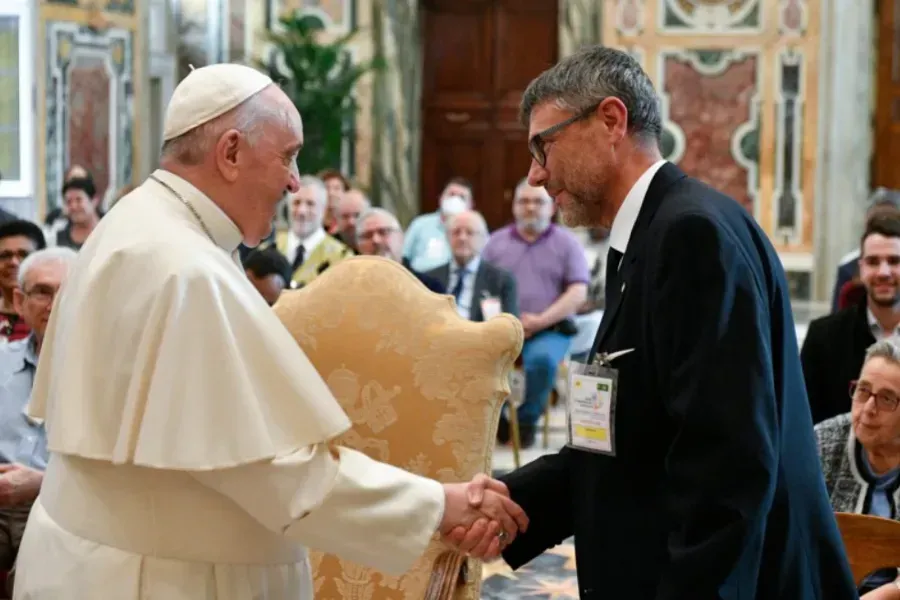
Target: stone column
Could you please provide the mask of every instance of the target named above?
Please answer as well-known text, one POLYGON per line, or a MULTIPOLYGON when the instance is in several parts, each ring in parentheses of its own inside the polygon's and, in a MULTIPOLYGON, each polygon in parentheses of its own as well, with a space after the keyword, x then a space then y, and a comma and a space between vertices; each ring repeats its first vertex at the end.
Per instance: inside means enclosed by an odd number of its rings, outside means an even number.
POLYGON ((873 0, 823 0, 819 81, 821 98, 820 123, 821 140, 817 160, 819 167, 816 190, 815 263, 814 293, 818 300, 828 301, 834 284, 835 269, 841 257, 857 245, 863 222, 866 201, 868 197, 873 135, 871 124, 872 97, 874 92, 873 59, 875 31, 873 0))

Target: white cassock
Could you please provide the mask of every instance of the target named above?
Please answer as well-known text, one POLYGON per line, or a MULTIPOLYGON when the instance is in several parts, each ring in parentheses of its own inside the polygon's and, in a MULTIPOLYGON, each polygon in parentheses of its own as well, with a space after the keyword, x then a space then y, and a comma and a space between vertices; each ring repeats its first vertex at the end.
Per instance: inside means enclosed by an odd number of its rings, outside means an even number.
POLYGON ((232 254, 241 240, 239 230, 215 204, 186 181, 164 170, 155 175, 193 205, 212 236, 212 241, 189 209, 161 184, 151 179, 121 201, 105 216, 82 250, 54 307, 38 368, 29 412, 46 421, 51 457, 42 488, 31 514, 18 557, 15 600, 305 600, 314 598, 305 545, 387 572, 404 573, 423 552, 440 522, 445 499, 441 484, 325 443, 348 429, 351 424, 305 355, 247 278, 232 254))

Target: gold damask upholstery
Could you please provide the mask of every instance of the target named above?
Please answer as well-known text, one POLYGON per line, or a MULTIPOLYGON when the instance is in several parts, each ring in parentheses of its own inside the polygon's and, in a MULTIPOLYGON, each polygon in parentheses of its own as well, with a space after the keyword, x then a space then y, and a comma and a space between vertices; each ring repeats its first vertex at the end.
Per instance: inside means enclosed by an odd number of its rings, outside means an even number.
MULTIPOLYGON (((402 266, 387 259, 366 256, 348 259, 332 267, 302 290, 284 292, 274 309, 313 363, 353 422, 353 428, 337 442, 362 451, 374 458, 443 482, 469 481, 476 473, 489 471, 501 404, 509 393, 508 376, 523 344, 522 326, 512 315, 502 315, 482 324, 459 318, 451 297, 432 293, 402 266)), ((412 570, 400 577, 388 576, 327 554, 311 553, 316 600, 463 600, 478 600, 481 586, 481 563, 461 557, 435 538, 412 570)))

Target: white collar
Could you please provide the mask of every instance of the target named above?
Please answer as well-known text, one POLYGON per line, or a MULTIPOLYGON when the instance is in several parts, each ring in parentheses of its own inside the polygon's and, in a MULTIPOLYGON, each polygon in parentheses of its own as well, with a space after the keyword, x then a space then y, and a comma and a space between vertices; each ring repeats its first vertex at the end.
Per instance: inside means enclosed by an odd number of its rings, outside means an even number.
POLYGON ((301 238, 292 230, 289 231, 289 239, 293 247, 297 247, 302 246, 307 254, 311 253, 325 238, 326 234, 323 227, 320 227, 305 238, 301 238))
POLYGON ((627 195, 615 216, 609 235, 609 245, 624 255, 635 223, 651 183, 658 170, 668 161, 660 160, 648 168, 635 183, 627 195))
POLYGON ((464 268, 469 275, 477 271, 480 264, 480 257, 481 256, 477 255, 469 261, 465 266, 461 268, 456 261, 457 260, 451 258, 450 265, 450 273, 456 273, 464 268))
MULTIPOLYGON (((214 201, 204 194, 192 184, 181 177, 163 169, 157 169, 152 176, 164 183, 154 182, 158 186, 164 188, 168 186, 195 210, 203 222, 196 224, 202 228, 206 227, 213 238, 213 242, 230 253, 234 252, 242 241, 243 236, 237 226, 214 201)), ((167 195, 171 196, 172 192, 167 189, 167 195)), ((192 215, 191 220, 196 220, 196 216, 192 215)), ((175 201, 179 200, 176 196, 175 201)))

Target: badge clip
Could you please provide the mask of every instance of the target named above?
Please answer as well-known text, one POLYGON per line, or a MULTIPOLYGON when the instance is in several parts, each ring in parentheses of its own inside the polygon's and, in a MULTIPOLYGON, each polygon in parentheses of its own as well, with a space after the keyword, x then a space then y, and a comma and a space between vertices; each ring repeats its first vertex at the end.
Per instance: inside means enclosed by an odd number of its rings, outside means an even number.
POLYGON ((611 362, 617 358, 628 354, 634 351, 635 347, 630 349, 622 350, 610 353, 606 352, 600 353, 594 357, 594 365, 598 367, 611 367, 611 362))

